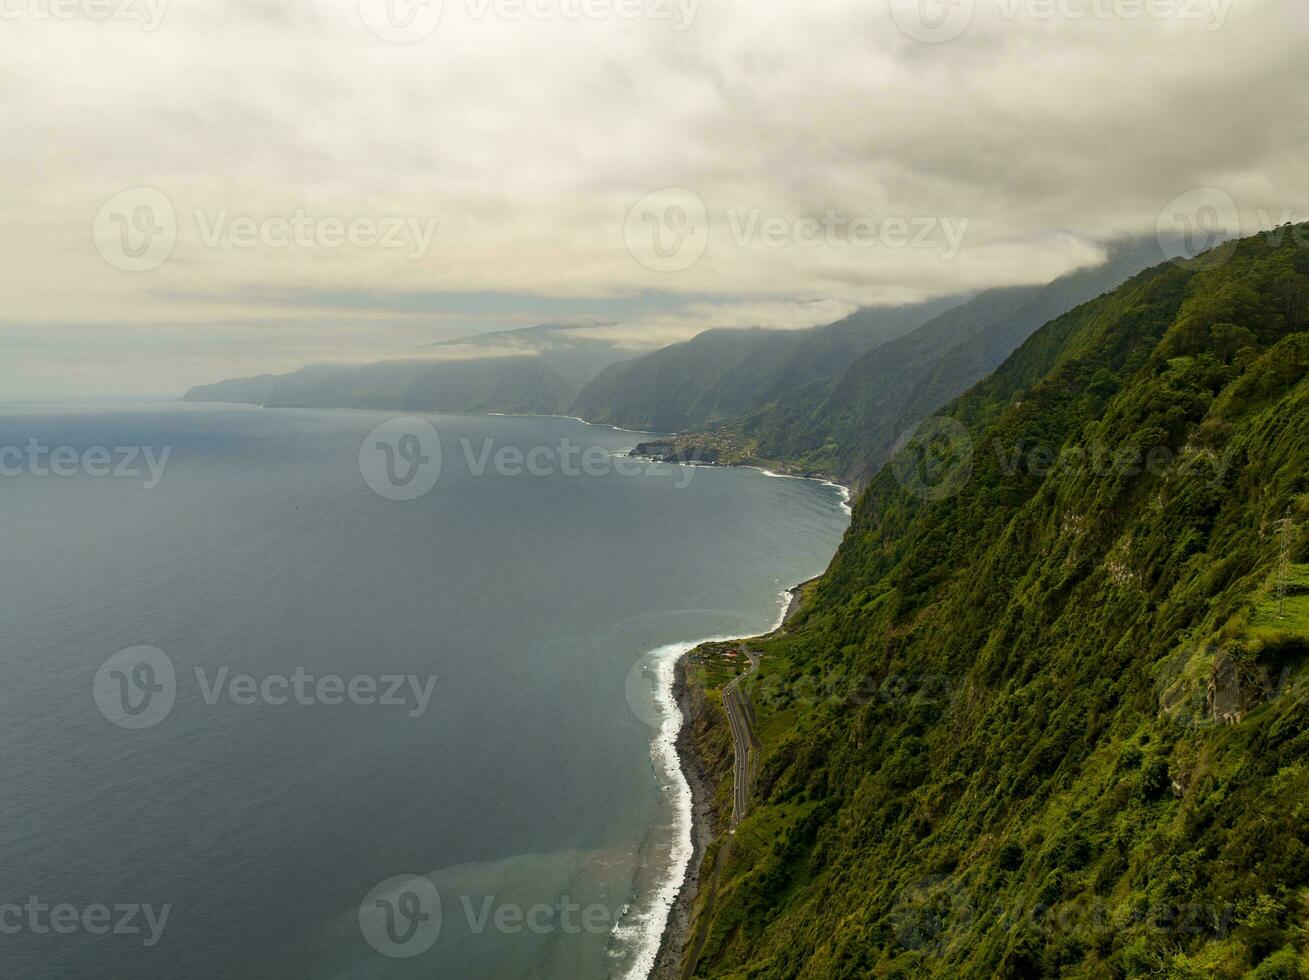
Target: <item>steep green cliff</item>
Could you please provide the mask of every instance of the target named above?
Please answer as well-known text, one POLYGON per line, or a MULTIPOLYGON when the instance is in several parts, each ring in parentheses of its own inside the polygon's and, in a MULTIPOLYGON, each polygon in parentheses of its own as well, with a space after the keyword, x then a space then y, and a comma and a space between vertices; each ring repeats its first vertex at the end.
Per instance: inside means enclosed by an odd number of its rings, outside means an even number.
POLYGON ((763 410, 738 423, 739 441, 753 447, 753 455, 835 475, 841 481, 862 488, 892 455, 902 435, 991 372, 1041 325, 1117 286, 1160 259, 1159 243, 1134 240, 1112 245, 1104 264, 1068 274, 1044 285, 990 290, 932 319, 906 335, 869 351, 851 363, 828 387, 788 393, 763 410))
POLYGON ((580 391, 570 413, 591 421, 635 429, 671 431, 699 428, 757 411, 787 396, 825 389, 861 355, 899 337, 962 301, 958 296, 905 306, 863 309, 838 322, 809 330, 717 329, 606 369, 580 391))
POLYGON ((848 539, 788 633, 756 646, 765 656, 751 689, 764 756, 749 815, 732 837, 687 975, 728 978, 997 977, 1297 977, 1309 974, 1309 339, 1309 227, 1243 240, 1223 264, 1161 265, 1042 327, 989 377, 928 422, 858 500, 848 539))

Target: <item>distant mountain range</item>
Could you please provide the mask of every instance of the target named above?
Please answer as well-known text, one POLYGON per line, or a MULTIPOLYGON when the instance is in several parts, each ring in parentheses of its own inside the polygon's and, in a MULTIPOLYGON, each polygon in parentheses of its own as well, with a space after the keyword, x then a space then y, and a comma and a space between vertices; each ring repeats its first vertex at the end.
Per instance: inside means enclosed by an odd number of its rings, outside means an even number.
POLYGON ((196 387, 183 396, 189 401, 229 401, 277 407, 344 407, 465 413, 564 414, 631 429, 679 434, 679 448, 709 451, 722 462, 753 462, 831 477, 863 487, 918 422, 991 372, 1038 327, 1118 285, 1160 259, 1159 244, 1153 239, 1113 243, 1103 264, 1036 286, 1002 288, 894 307, 867 308, 833 324, 805 330, 711 329, 683 342, 647 352, 635 351, 603 336, 605 324, 552 324, 487 334, 434 345, 412 356, 356 366, 314 365, 288 375, 266 375, 196 387))
POLYGON ((522 329, 491 333, 440 343, 403 357, 361 365, 313 365, 290 374, 230 380, 191 389, 183 396, 186 401, 256 404, 271 407, 344 407, 463 413, 562 414, 568 411, 579 389, 609 365, 637 353, 594 335, 606 324, 548 324, 522 329))
POLYGON ((1037 977, 1307 977, 1304 909, 1309 906, 1309 698, 1309 250, 1307 225, 1238 241, 1222 262, 1161 262, 1156 242, 1113 245, 1106 263, 1039 286, 993 289, 970 298, 870 311, 812 331, 720 330, 626 361, 618 348, 575 348, 563 326, 537 328, 547 351, 517 353, 515 332, 484 340, 488 357, 308 370, 193 390, 191 400, 223 395, 266 403, 567 412, 628 427, 679 429, 674 445, 713 447, 722 461, 768 461, 836 475, 861 487, 841 550, 780 633, 740 643, 759 657, 756 675, 738 689, 753 736, 745 807, 736 812, 734 740, 721 689, 735 673, 706 658, 686 666, 686 747, 711 786, 704 804, 719 835, 703 853, 678 976, 706 978, 1037 977))
POLYGON ((579 392, 570 413, 595 422, 635 429, 676 432, 739 416, 819 382, 830 382, 863 353, 909 332, 935 315, 963 301, 954 297, 905 306, 863 309, 837 323, 802 331, 716 329, 634 360, 611 365, 579 392))
POLYGON ((1155 239, 1113 243, 1104 264, 1067 275, 1045 285, 992 289, 967 300, 957 298, 899 308, 861 311, 845 321, 792 336, 765 332, 715 331, 633 361, 613 365, 581 391, 570 414, 619 426, 681 432, 686 449, 712 449, 720 460, 756 462, 829 476, 860 487, 874 475, 913 426, 992 371, 1038 327, 1113 288, 1162 258, 1155 239))
POLYGON ((1114 288, 1160 260, 1159 245, 1153 240, 1113 244, 1105 264, 1061 277, 1046 285, 989 290, 929 321, 912 332, 863 354, 830 387, 783 397, 742 421, 739 430, 753 442, 756 454, 832 475, 842 482, 862 487, 877 473, 914 426, 993 371, 1039 327, 1114 288))
MULTIPOLYGON (((867 483, 838 556, 781 635, 748 643, 761 665, 747 685, 755 783, 743 822, 735 823, 732 736, 721 690, 733 675, 708 658, 688 665, 688 734, 714 787, 707 795, 721 835, 705 850, 686 953, 676 975, 711 980, 819 978, 1302 978, 1309 975, 1304 916, 1309 896, 1309 535, 1309 246, 1308 226, 1241 240, 1225 261, 1164 263, 1039 328, 984 379, 952 402, 867 483)), ((860 384, 888 385, 910 369, 922 380, 892 393, 906 405, 924 405, 991 361, 1035 317, 1051 314, 1098 284, 1084 275, 1051 291, 989 293, 945 322, 969 331, 963 351, 920 368, 921 357, 875 358, 836 389, 876 425, 876 450, 896 428, 860 384)))

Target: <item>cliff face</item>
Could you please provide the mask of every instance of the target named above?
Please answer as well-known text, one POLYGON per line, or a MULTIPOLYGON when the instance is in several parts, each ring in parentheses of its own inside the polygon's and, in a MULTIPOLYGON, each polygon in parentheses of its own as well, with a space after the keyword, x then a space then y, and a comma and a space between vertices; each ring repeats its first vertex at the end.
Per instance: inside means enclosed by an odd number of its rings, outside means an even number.
POLYGON ((201 402, 236 402, 274 407, 359 408, 462 413, 488 412, 551 415, 564 413, 576 391, 564 376, 536 357, 503 358, 446 362, 391 362, 354 367, 314 366, 289 375, 243 379, 194 388, 187 392, 183 400, 201 402))
POLYGON ((266 403, 277 385, 285 376, 266 374, 260 376, 219 382, 214 384, 198 386, 189 390, 183 397, 183 401, 260 405, 266 403))
POLYGON ((799 331, 710 330, 683 344, 670 346, 633 361, 613 365, 582 389, 573 404, 572 413, 591 421, 645 431, 676 431, 741 412, 752 405, 801 340, 799 331))
POLYGON ((713 669, 723 644, 705 644, 677 663, 675 691, 684 722, 678 741, 679 758, 692 790, 695 820, 694 855, 668 923, 651 980, 683 980, 690 977, 707 940, 714 913, 723 869, 731 848, 719 831, 730 826, 734 759, 731 736, 718 687, 728 676, 713 669))
POLYGON ((1046 324, 985 380, 930 420, 858 500, 850 532, 831 568, 786 634, 759 646, 764 658, 753 694, 765 755, 750 814, 732 837, 691 975, 764 978, 963 977, 1299 977, 1307 967, 1304 922, 1309 906, 1309 635, 1309 251, 1309 227, 1243 240, 1219 267, 1163 265, 1046 324))
POLYGON ((271 407, 341 407, 448 412, 497 412, 519 414, 562 414, 571 400, 574 390, 565 378, 537 357, 502 357, 438 362, 396 362, 325 371, 321 368, 306 369, 277 383, 265 404, 271 407))
POLYGON ((311 365, 293 373, 229 381, 197 387, 187 392, 183 400, 233 402, 280 407, 363 408, 464 413, 486 412, 553 415, 566 413, 580 388, 608 366, 633 354, 594 334, 603 324, 551 324, 475 336, 434 345, 405 360, 396 359, 349 366, 326 364, 311 365))
POLYGON ((805 469, 829 472, 846 484, 864 487, 892 455, 899 440, 917 424, 989 374, 1043 324, 1105 293, 1159 260, 1158 242, 1125 241, 1111 247, 1105 264, 1066 275, 1046 285, 990 290, 920 326, 904 336, 870 350, 852 363, 829 388, 797 393, 738 426, 749 437, 756 455, 805 469))
POLYGON ((862 354, 891 341, 963 301, 960 296, 905 306, 863 309, 836 323, 801 331, 750 329, 713 329, 687 341, 608 368, 580 391, 571 413, 592 421, 630 428, 670 432, 706 426, 754 412, 792 394, 830 384, 862 354))

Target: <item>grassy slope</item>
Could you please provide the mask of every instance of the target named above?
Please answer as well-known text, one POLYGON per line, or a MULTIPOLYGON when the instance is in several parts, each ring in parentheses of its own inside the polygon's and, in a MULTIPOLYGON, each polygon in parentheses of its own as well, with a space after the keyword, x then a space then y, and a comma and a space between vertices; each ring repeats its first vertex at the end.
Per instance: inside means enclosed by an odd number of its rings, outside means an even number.
POLYGON ((686 343, 666 347, 635 360, 612 365, 585 386, 572 403, 571 412, 590 421, 646 431, 675 431, 741 410, 751 405, 770 378, 794 351, 801 338, 798 332, 770 331, 759 329, 721 329, 704 332, 686 343))
POLYGON ((990 290, 932 320, 907 335, 861 356, 828 388, 792 392, 765 411, 743 421, 740 427, 760 457, 784 461, 799 468, 833 473, 843 483, 864 487, 888 459, 901 436, 991 372, 1044 323, 1116 287, 1160 257, 1158 242, 1133 240, 1113 244, 1105 264, 1073 272, 1045 285, 990 290))
POLYGON ((592 421, 645 430, 676 431, 707 425, 754 410, 783 394, 830 382, 863 353, 903 335, 962 300, 945 298, 908 306, 864 309, 834 324, 803 331, 781 331, 756 328, 709 330, 689 340, 605 369, 580 391, 571 412, 592 421))
POLYGON ((936 474, 968 474, 944 500, 908 495, 896 477, 923 452, 915 445, 872 481, 838 557, 790 634, 770 642, 753 693, 767 750, 755 809, 736 835, 696 976, 744 978, 906 976, 1299 976, 1304 969, 1309 908, 1309 601, 1303 593, 1309 574, 1309 332, 1309 250, 1263 238, 1244 241, 1230 261, 1214 271, 1163 266, 1045 326, 989 378, 946 410, 967 428, 973 445, 969 470, 936 447, 936 474), (1012 446, 1126 452, 1168 447, 1152 472, 1137 473, 1068 455, 1056 467, 1012 464, 1012 446), (1285 619, 1273 618, 1283 516, 1290 507, 1293 528, 1285 619))

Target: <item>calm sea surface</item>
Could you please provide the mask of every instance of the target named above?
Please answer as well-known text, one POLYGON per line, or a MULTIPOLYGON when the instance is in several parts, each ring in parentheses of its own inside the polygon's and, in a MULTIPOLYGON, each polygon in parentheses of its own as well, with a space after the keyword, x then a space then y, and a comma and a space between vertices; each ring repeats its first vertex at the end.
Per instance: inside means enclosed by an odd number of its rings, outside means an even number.
POLYGON ((426 416, 440 436, 440 477, 428 492, 406 501, 430 476, 431 445, 394 428, 369 436, 391 414, 179 405, 0 409, 0 975, 35 980, 182 978, 546 978, 594 980, 637 973, 661 917, 658 904, 681 833, 674 782, 658 763, 659 695, 649 652, 710 636, 758 633, 776 622, 780 592, 824 569, 849 521, 838 488, 743 470, 641 466, 620 473, 616 458, 640 437, 564 419, 426 416))

